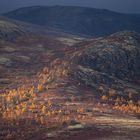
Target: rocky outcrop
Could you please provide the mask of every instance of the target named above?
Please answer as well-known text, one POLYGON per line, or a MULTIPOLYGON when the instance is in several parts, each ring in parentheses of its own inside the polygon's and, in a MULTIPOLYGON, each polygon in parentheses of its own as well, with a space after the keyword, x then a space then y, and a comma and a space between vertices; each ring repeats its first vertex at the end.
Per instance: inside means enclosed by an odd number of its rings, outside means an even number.
POLYGON ((113 77, 108 75, 105 73, 100 72, 98 71, 93 70, 95 69, 86 68, 82 66, 78 66, 75 70, 75 73, 74 71, 73 76, 77 78, 79 81, 80 79, 80 82, 87 86, 90 86, 96 88, 96 86, 100 84, 104 84, 104 83, 108 85, 109 86, 114 85, 112 84, 117 84, 120 82, 115 78, 113 77))
MULTIPOLYGON (((78 57, 78 65, 81 65, 86 68, 89 68, 98 72, 107 74, 108 76, 112 76, 122 80, 139 82, 140 80, 140 35, 137 34, 133 32, 129 32, 125 31, 127 32, 122 32, 114 34, 106 38, 100 39, 101 40, 94 42, 96 41, 91 42, 88 44, 86 46, 82 51, 80 55, 81 56, 75 56, 78 57)), ((106 80, 103 82, 108 83, 106 80)), ((100 81, 99 78, 98 81, 100 81)), ((85 46, 80 46, 83 47, 85 46)))

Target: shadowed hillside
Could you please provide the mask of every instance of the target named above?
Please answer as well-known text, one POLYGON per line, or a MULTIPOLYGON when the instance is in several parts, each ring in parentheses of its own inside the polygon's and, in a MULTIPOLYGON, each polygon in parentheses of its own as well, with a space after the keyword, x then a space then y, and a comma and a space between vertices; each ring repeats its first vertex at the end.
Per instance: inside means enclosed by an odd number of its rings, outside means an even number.
POLYGON ((36 24, 46 27, 51 27, 67 32, 79 35, 90 36, 96 37, 99 36, 103 36, 108 35, 115 32, 125 30, 133 30, 139 32, 140 32, 140 15, 130 14, 123 14, 102 9, 86 8, 82 7, 66 6, 54 6, 50 7, 44 6, 33 6, 35 7, 31 7, 21 8, 10 12, 3 15, 11 18, 36 24))
POLYGON ((26 32, 25 33, 24 29, 17 25, 11 22, 3 20, 0 20, 0 38, 1 40, 5 40, 9 41, 7 40, 11 41, 16 40, 14 39, 21 36, 25 36, 26 32))
POLYGON ((113 34, 110 36, 96 40, 90 41, 85 44, 83 44, 83 49, 81 52, 82 45, 78 47, 76 47, 80 50, 76 52, 74 52, 74 56, 73 61, 77 59, 77 54, 78 56, 78 64, 90 69, 94 69, 96 71, 104 73, 113 77, 116 77, 123 80, 130 81, 140 82, 140 71, 139 73, 140 65, 140 45, 139 47, 140 41, 140 35, 134 32, 130 32, 124 31, 125 32, 120 32, 113 34))
POLYGON ((25 22, 12 19, 7 18, 2 16, 0 16, 0 38, 1 40, 10 41, 14 41, 18 38, 28 36, 30 38, 32 36, 36 36, 41 37, 45 36, 49 37, 53 38, 52 37, 66 43, 66 44, 70 44, 70 45, 74 43, 78 42, 82 39, 85 39, 78 36, 66 33, 59 30, 57 30, 53 28, 48 28, 33 24, 25 22))

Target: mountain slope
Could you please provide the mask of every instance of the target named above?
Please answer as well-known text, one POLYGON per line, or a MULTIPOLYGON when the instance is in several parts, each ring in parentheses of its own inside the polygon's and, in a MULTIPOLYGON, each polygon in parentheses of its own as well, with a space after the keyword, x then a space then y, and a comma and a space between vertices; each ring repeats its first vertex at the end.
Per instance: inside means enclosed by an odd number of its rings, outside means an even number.
POLYGON ((9 140, 13 139, 17 140, 22 139, 34 139, 38 140, 51 139, 57 140, 59 139, 80 140, 89 140, 93 139, 97 140, 101 139, 116 140, 120 139, 127 140, 133 139, 138 140, 140 136, 139 132, 140 126, 139 113, 140 115, 140 86, 131 80, 136 76, 139 81, 139 57, 140 35, 134 32, 120 32, 107 37, 83 41, 73 46, 67 46, 56 40, 46 37, 28 37, 20 39, 13 43, 4 44, 0 44, 0 100, 3 102, 0 102, 0 133, 1 131, 0 139, 5 139, 9 140), (16 134, 14 130, 18 130, 16 134))
POLYGON ((10 22, 6 20, 0 19, 0 39, 3 40, 7 40, 7 41, 11 40, 9 41, 13 40, 18 37, 22 36, 26 34, 25 30, 21 27, 12 22, 10 22))
POLYGON ((108 10, 104 10, 89 8, 80 7, 66 6, 54 6, 50 7, 44 6, 34 6, 36 7, 31 7, 21 8, 10 12, 3 15, 14 19, 15 19, 32 23, 47 27, 52 27, 64 31, 72 33, 77 34, 88 36, 102 36, 110 34, 118 31, 127 30, 133 30, 139 32, 140 32, 140 15, 124 14, 113 12, 108 10))
POLYGON ((82 39, 84 39, 80 37, 75 35, 74 35, 63 32, 59 30, 57 30, 53 28, 45 28, 41 26, 25 22, 12 19, 6 18, 8 17, 0 16, 0 38, 1 40, 10 41, 16 40, 17 38, 27 36, 29 37, 34 36, 46 36, 55 38, 65 43, 69 44, 73 44, 73 43, 78 41, 82 39))
POLYGON ((100 78, 100 80, 96 77, 96 82, 101 83, 98 81, 102 81, 104 83, 113 83, 111 79, 112 78, 107 78, 108 76, 107 75, 114 77, 116 77, 123 80, 130 81, 135 81, 140 82, 140 71, 139 73, 140 65, 140 46, 139 48, 140 40, 140 35, 134 32, 130 32, 126 31, 125 32, 121 32, 113 34, 110 36, 96 40, 90 41, 85 44, 81 45, 79 45, 78 51, 73 52, 73 56, 72 60, 77 60, 77 64, 82 66, 85 68, 87 68, 95 71, 95 75, 98 71, 99 72, 97 75, 101 73, 102 73, 106 74, 100 77, 104 78, 101 80, 100 78))

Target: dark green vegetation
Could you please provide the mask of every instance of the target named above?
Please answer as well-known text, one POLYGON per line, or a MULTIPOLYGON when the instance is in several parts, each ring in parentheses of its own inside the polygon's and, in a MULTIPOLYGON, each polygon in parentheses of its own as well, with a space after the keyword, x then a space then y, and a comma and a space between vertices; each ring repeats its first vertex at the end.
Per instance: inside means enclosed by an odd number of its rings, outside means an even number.
POLYGON ((112 33, 124 30, 131 30, 135 31, 140 32, 140 15, 130 14, 124 14, 113 12, 108 10, 104 10, 89 8, 80 7, 54 6, 50 7, 44 6, 34 6, 36 7, 31 7, 21 8, 10 12, 3 15, 11 18, 36 24, 46 27, 58 29, 62 31, 67 32, 74 34, 87 36, 89 37, 94 36, 92 37, 103 36, 108 35, 112 33))

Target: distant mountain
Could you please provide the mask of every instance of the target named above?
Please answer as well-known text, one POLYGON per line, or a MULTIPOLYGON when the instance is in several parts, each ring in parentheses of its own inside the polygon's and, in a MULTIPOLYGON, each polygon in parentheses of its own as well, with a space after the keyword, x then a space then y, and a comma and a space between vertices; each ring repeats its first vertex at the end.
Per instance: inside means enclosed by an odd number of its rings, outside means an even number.
POLYGON ((78 35, 93 36, 103 36, 108 35, 112 33, 124 30, 130 30, 140 32, 140 15, 136 14, 125 14, 114 12, 107 10, 81 7, 67 6, 35 6, 33 7, 27 7, 18 9, 4 14, 4 16, 14 19, 15 19, 28 22, 46 27, 58 29, 62 31, 67 32, 78 35))
POLYGON ((72 44, 72 41, 76 42, 80 40, 79 36, 77 36, 63 32, 62 31, 51 28, 48 28, 37 25, 30 23, 25 22, 16 20, 14 19, 10 19, 6 17, 2 16, 0 16, 0 40, 11 41, 13 41, 20 37, 30 36, 46 36, 55 38, 61 41, 62 42, 69 44, 72 44))

